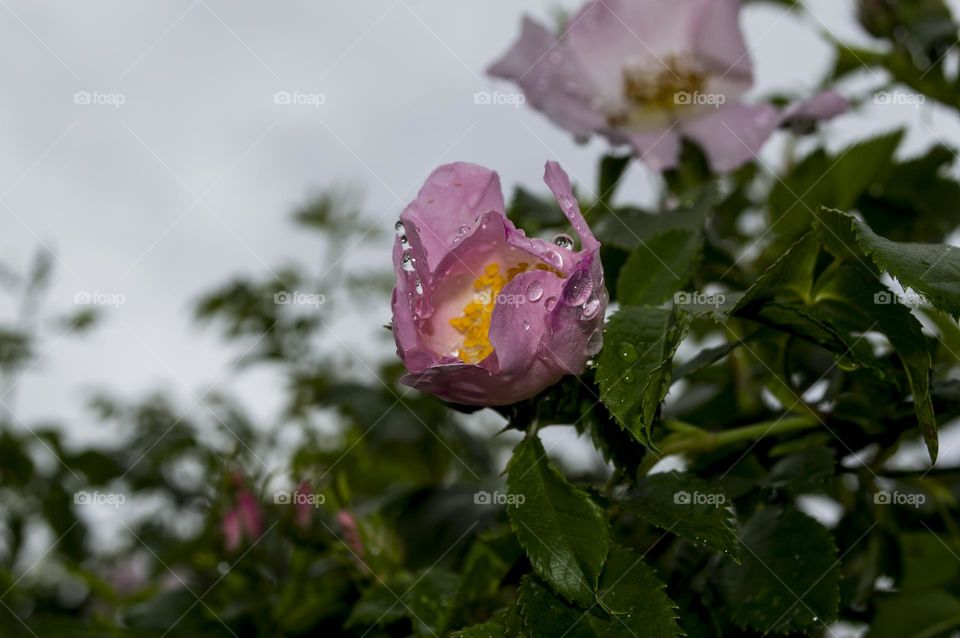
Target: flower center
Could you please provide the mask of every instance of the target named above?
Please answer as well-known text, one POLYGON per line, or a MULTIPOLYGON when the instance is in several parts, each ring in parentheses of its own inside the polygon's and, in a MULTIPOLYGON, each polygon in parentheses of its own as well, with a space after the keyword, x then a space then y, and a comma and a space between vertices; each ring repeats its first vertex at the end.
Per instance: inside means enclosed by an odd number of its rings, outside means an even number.
MULTIPOLYGON (((449 321, 450 325, 463 336, 462 347, 451 354, 460 358, 464 363, 473 364, 480 362, 493 353, 494 349, 489 340, 490 325, 494 308, 503 287, 518 275, 530 269, 530 264, 521 262, 507 269, 505 275, 501 273, 501 266, 497 263, 491 263, 484 267, 483 274, 474 280, 472 286, 474 293, 472 299, 464 307, 461 315, 449 321)), ((549 270, 549 266, 541 264, 536 267, 549 270)))
POLYGON ((630 106, 608 113, 608 121, 610 125, 619 127, 630 124, 641 123, 655 114, 691 105, 695 102, 694 96, 702 90, 706 83, 708 76, 689 55, 670 55, 657 62, 655 67, 643 66, 628 66, 623 69, 623 94, 630 106))

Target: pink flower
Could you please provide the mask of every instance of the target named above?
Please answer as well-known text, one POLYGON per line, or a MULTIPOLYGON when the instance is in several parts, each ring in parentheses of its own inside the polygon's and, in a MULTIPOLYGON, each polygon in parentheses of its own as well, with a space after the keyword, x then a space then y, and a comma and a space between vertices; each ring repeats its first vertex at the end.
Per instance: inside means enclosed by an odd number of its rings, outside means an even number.
POLYGON ((563 375, 582 373, 587 359, 601 348, 604 311, 608 302, 599 255, 599 243, 590 231, 573 195, 569 179, 556 162, 547 162, 544 178, 581 241, 581 250, 575 251, 573 239, 561 234, 553 242, 527 237, 507 219, 498 174, 488 169, 463 162, 441 166, 432 173, 414 201, 401 213, 393 255, 398 280, 392 297, 393 331, 399 354, 408 371, 401 382, 449 401, 472 405, 506 405, 529 398, 558 381, 563 375))
POLYGON ((263 517, 259 503, 254 495, 249 490, 243 489, 237 493, 235 500, 234 507, 227 511, 222 520, 222 530, 227 551, 234 551, 239 548, 244 538, 251 542, 259 539, 263 532, 263 517))
MULTIPOLYGON (((488 69, 493 76, 517 81, 533 106, 581 139, 598 132, 617 144, 630 144, 642 160, 658 171, 677 166, 683 136, 701 145, 715 172, 730 171, 753 159, 767 139, 784 121, 784 113, 770 103, 748 104, 741 99, 753 83, 751 63, 738 22, 740 0, 592 0, 570 22, 560 38, 529 18, 524 20, 522 34, 507 54, 488 69)), ((832 116, 835 112, 810 110, 817 117, 832 116)))
POLYGON ((350 511, 345 509, 338 512, 336 517, 343 537, 344 544, 350 547, 358 560, 362 560, 364 553, 364 546, 360 534, 358 525, 355 518, 350 511))

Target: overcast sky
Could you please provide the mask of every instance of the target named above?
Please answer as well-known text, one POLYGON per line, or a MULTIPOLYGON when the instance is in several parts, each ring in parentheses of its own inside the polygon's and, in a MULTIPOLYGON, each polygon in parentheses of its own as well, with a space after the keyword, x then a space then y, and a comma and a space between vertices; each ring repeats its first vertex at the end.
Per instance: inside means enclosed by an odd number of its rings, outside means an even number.
MULTIPOLYGON (((523 12, 548 22, 557 6, 575 11, 579 1, 530 0, 465 3, 434 0, 296 1, 270 3, 230 0, 90 0, 58 3, 0 0, 0 256, 9 264, 23 269, 38 246, 49 246, 57 255, 55 283, 48 310, 72 311, 77 292, 123 295, 123 306, 103 309, 104 323, 83 340, 64 339, 54 330, 40 349, 42 355, 16 389, 17 411, 25 422, 54 417, 69 422, 78 439, 95 435, 97 426, 79 411, 88 390, 105 387, 126 398, 160 386, 188 405, 231 364, 233 352, 190 321, 189 306, 199 293, 237 273, 261 273, 286 261, 321 264, 317 243, 289 223, 290 210, 320 188, 340 182, 364 186, 369 223, 387 230, 430 170, 443 161, 468 160, 497 168, 508 191, 517 182, 539 188, 545 159, 558 159, 577 181, 592 186, 602 141, 580 146, 532 109, 474 104, 475 91, 512 88, 486 78, 483 70, 516 37, 523 12), (305 104, 277 104, 273 96, 281 90, 305 104)), ((850 1, 810 1, 815 16, 798 20, 774 5, 751 5, 742 18, 759 80, 756 92, 813 92, 831 60, 819 31, 862 42, 850 1)), ((960 144, 955 116, 936 107, 871 106, 864 112, 839 118, 827 128, 831 147, 905 123, 910 126, 907 151, 918 152, 935 137, 960 144)), ((370 330, 390 319, 386 304, 379 315, 341 318, 334 330, 365 356, 392 356, 390 343, 369 341, 370 330)), ((279 392, 269 380, 227 376, 226 383, 240 389, 255 412, 268 413, 279 392)), ((347 255, 348 268, 389 267, 389 236, 381 250, 347 255)), ((635 165, 623 195, 649 198, 657 177, 635 165)), ((772 160, 778 151, 775 140, 766 151, 772 160)), ((6 316, 13 310, 5 298, 0 310, 6 316)))

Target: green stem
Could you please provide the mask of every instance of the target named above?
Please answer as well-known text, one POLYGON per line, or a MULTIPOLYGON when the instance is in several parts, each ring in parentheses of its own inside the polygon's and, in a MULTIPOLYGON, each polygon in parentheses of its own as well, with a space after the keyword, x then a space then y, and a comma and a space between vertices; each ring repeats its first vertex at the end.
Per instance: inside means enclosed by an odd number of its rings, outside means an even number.
POLYGON ((648 456, 640 467, 640 475, 646 474, 662 457, 680 454, 692 454, 712 451, 725 446, 747 441, 754 441, 770 436, 775 436, 815 428, 820 424, 820 420, 808 415, 798 415, 757 423, 752 425, 715 432, 707 431, 677 420, 666 420, 665 425, 676 433, 667 436, 659 445, 661 456, 648 456))

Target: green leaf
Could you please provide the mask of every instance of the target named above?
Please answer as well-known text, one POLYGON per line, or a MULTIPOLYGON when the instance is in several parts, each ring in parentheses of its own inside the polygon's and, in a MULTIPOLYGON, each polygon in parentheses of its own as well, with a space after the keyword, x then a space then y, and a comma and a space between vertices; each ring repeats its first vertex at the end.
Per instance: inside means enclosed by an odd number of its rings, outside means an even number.
POLYGON ((703 246, 703 239, 700 230, 674 229, 655 236, 635 249, 621 269, 617 284, 617 298, 620 303, 626 305, 657 305, 669 299, 689 282, 696 268, 703 246))
POLYGON ((822 234, 835 254, 843 250, 861 252, 872 259, 877 268, 888 273, 906 287, 912 288, 927 297, 933 305, 960 319, 960 248, 946 245, 893 242, 877 235, 864 224, 851 215, 837 210, 824 210, 818 215, 822 234))
POLYGON ((736 522, 726 496, 720 488, 705 481, 690 473, 667 472, 649 475, 639 480, 636 490, 631 493, 631 498, 623 503, 625 508, 658 527, 699 545, 736 557, 738 544, 735 526, 736 522))
POLYGON ((606 204, 611 201, 622 177, 626 169, 633 158, 633 154, 619 155, 605 155, 602 159, 600 165, 598 188, 598 196, 601 203, 606 204))
POLYGON ((943 590, 934 590, 921 592, 902 593, 882 598, 877 604, 877 612, 869 634, 869 638, 901 638, 905 636, 912 638, 933 638, 946 635, 952 629, 960 627, 960 600, 943 590))
POLYGON ((766 480, 766 485, 772 489, 785 490, 794 495, 804 494, 822 489, 836 474, 836 460, 834 450, 827 446, 818 445, 785 457, 777 462, 771 469, 770 473, 766 480))
POLYGON ((901 534, 899 538, 903 573, 900 585, 901 590, 922 590, 957 582, 960 577, 960 562, 957 558, 957 545, 950 546, 951 541, 949 537, 945 539, 931 532, 911 532, 901 534))
POLYGON ((676 317, 670 309, 642 307, 624 307, 612 317, 605 329, 605 346, 599 358, 597 373, 601 399, 622 426, 641 442, 645 442, 660 403, 666 395, 671 382, 673 355, 686 333, 689 322, 687 314, 676 317))
POLYGON ((444 569, 436 568, 422 570, 415 575, 401 573, 384 582, 377 583, 366 590, 353 608, 344 626, 385 626, 409 617, 417 635, 430 635, 445 624, 450 601, 459 584, 459 576, 444 569))
POLYGON ((588 606, 593 603, 600 573, 609 546, 609 531, 601 509, 587 494, 571 485, 549 460, 539 438, 533 434, 518 444, 507 467, 507 493, 516 497, 516 502, 507 508, 513 529, 537 573, 565 598, 579 605, 588 606))
POLYGON ((450 638, 506 638, 502 622, 493 621, 478 625, 474 625, 452 633, 450 638))
MULTIPOLYGON (((536 579, 526 576, 520 586, 520 604, 524 622, 532 638, 639 638, 674 638, 680 634, 675 618, 672 602, 659 590, 653 589, 653 609, 638 608, 632 613, 621 615, 606 614, 596 604, 587 611, 571 606, 555 595, 536 579)), ((621 576, 625 568, 620 563, 614 567, 621 576)), ((649 581, 644 581, 644 585, 654 585, 649 581)))
POLYGON ((621 616, 627 626, 638 634, 651 638, 672 638, 681 634, 677 621, 677 605, 666 595, 666 587, 659 579, 654 569, 643 561, 643 557, 632 550, 613 545, 601 578, 597 601, 611 615, 621 616))
POLYGON ((836 618, 839 598, 839 575, 836 547, 828 531, 815 520, 797 510, 769 507, 756 512, 741 530, 741 540, 745 548, 741 553, 742 564, 738 566, 731 561, 722 568, 720 585, 732 620, 741 627, 761 632, 798 632, 822 622, 828 623, 836 618))
POLYGON ((805 232, 808 228, 814 212, 824 205, 845 210, 851 209, 861 194, 875 182, 879 174, 890 166, 894 154, 903 136, 903 131, 896 132, 859 143, 831 156, 822 150, 815 151, 798 163, 791 172, 778 181, 771 191, 768 206, 777 232, 791 240, 805 232))

